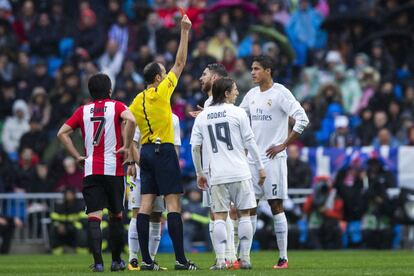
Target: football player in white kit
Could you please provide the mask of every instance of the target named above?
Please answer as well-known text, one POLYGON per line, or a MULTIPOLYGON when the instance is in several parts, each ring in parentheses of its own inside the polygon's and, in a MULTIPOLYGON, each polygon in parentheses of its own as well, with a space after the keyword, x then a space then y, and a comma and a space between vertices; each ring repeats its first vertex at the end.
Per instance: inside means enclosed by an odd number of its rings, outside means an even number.
MULTIPOLYGON (((273 215, 276 238, 279 251, 279 262, 272 267, 276 269, 288 267, 287 248, 287 222, 283 207, 283 200, 287 198, 287 160, 286 148, 290 144, 300 135, 307 126, 309 122, 308 118, 304 110, 288 89, 282 85, 274 82, 272 78, 273 63, 269 56, 258 56, 253 59, 251 75, 254 83, 258 85, 250 90, 246 95, 240 105, 250 117, 253 132, 259 148, 261 159, 264 164, 267 178, 263 186, 256 185, 255 182, 258 176, 258 172, 254 162, 254 158, 249 153, 249 161, 253 179, 255 194, 257 200, 266 200, 270 206, 273 215), (289 124, 288 126, 289 116, 295 120, 292 132, 288 133, 289 124)), ((252 210, 252 223, 255 232, 257 218, 256 210, 252 210)))
MULTIPOLYGON (((227 234, 228 234, 225 253, 228 266, 234 269, 238 269, 239 265, 236 254, 238 246, 238 239, 237 234, 235 231, 238 224, 237 214, 234 208, 231 208, 229 217, 227 218, 226 223, 227 234)), ((201 90, 208 95, 208 99, 204 103, 204 107, 205 108, 211 105, 213 99, 212 92, 212 86, 216 80, 228 76, 226 69, 222 64, 217 63, 207 64, 200 78, 201 90)), ((211 203, 210 189, 203 190, 202 199, 202 206, 210 208, 211 203)), ((202 163, 205 174, 207 176, 209 159, 208 152, 203 146, 202 149, 202 163)), ((214 217, 211 211, 210 216, 209 231, 212 244, 214 250, 215 246, 213 235, 214 217)), ((189 112, 195 118, 204 109, 199 106, 200 110, 189 112)))
POLYGON ((191 141, 194 165, 196 169, 198 186, 205 190, 210 186, 211 198, 211 207, 214 217, 214 225, 213 234, 217 259, 216 264, 210 269, 215 270, 226 269, 225 250, 227 238, 226 221, 230 207, 232 201, 240 214, 238 233, 240 240, 240 269, 251 269, 250 252, 253 235, 253 231, 250 216, 250 209, 257 207, 252 188, 251 175, 245 149, 252 155, 260 175, 258 185, 263 184, 265 177, 264 169, 246 112, 241 108, 233 106, 238 94, 235 82, 229 78, 222 78, 215 81, 213 85, 213 100, 211 105, 203 110, 196 118, 192 132, 191 141), (206 171, 202 168, 201 155, 201 145, 209 154, 208 173, 209 180, 207 183, 206 171))
MULTIPOLYGON (((136 219, 141 203, 139 168, 136 164, 135 168, 135 172, 128 172, 129 178, 130 191, 128 199, 128 206, 129 210, 132 210, 132 217, 130 221, 128 233, 129 261, 128 270, 140 270, 138 263, 138 259, 137 255, 139 251, 139 246, 136 219)), ((155 200, 153 206, 153 212, 150 218, 150 227, 149 232, 150 236, 149 241, 149 251, 152 258, 154 260, 158 249, 161 237, 161 218, 162 214, 165 210, 164 197, 159 195, 155 200)), ((181 145, 181 140, 179 120, 178 115, 172 114, 174 133, 174 143, 177 154, 178 157, 179 153, 179 148, 181 145)), ((139 164, 139 156, 140 140, 141 140, 139 128, 137 127, 135 131, 134 139, 134 146, 132 150, 132 154, 135 162, 139 164)), ((165 268, 160 268, 161 270, 165 270, 165 268)))

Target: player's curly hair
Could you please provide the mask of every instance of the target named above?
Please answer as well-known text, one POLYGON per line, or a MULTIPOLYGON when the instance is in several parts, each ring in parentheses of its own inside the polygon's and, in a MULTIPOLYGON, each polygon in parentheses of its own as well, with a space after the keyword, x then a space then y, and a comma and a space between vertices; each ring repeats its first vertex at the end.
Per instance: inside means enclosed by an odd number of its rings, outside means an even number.
POLYGON ((226 97, 225 92, 230 92, 232 89, 233 84, 235 83, 234 80, 228 77, 224 77, 215 81, 212 88, 212 94, 213 96, 212 105, 215 105, 220 104, 225 102, 226 97))

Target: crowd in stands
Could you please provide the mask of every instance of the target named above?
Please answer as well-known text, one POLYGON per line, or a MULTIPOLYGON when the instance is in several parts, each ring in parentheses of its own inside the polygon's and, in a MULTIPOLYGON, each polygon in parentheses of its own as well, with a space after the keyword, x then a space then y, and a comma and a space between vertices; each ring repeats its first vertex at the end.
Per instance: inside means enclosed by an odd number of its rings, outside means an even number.
MULTIPOLYGON (((221 62, 236 81, 240 93, 237 105, 253 85, 250 75, 252 56, 268 54, 275 61, 274 80, 287 86, 304 107, 310 120, 310 125, 296 144, 289 148, 289 187, 294 188, 315 188, 314 192, 307 200, 301 213, 308 215, 310 229, 322 229, 322 225, 344 232, 343 222, 363 221, 363 229, 386 230, 384 235, 390 235, 395 224, 391 206, 384 189, 396 186, 396 181, 379 160, 373 157, 368 165, 355 162, 343 168, 334 179, 315 180, 307 163, 300 160, 300 148, 322 146, 343 149, 350 146, 387 146, 414 145, 414 53, 412 49, 414 21, 410 13, 413 9, 414 1, 386 0, 355 1, 337 0, 259 0, 252 1, 200 0, 28 0, 22 1, 0 0, 0 193, 19 192, 36 193, 40 192, 81 191, 82 170, 60 145, 56 138, 57 129, 79 105, 90 101, 86 83, 90 76, 100 71, 109 75, 113 84, 113 98, 128 104, 145 86, 142 75, 144 66, 155 59, 169 68, 174 61, 180 34, 176 24, 181 16, 179 7, 183 7, 193 23, 188 62, 172 98, 172 110, 180 119, 182 142, 180 158, 183 179, 191 189, 194 184, 194 170, 192 166, 189 139, 194 120, 188 113, 204 102, 206 95, 201 92, 198 80, 207 63, 221 62), (331 209, 320 207, 327 203, 331 209), (322 192, 324 201, 318 201, 322 192)), ((201 210, 194 204, 200 197, 188 192, 185 220, 202 223, 203 219, 191 217, 192 212, 207 214, 207 210, 201 210)), ((335 235, 326 247, 320 237, 325 235, 309 230, 309 247, 336 248, 341 243, 335 235)), ((81 145, 80 134, 75 134, 77 146, 81 145)), ((200 229, 196 222, 191 229, 200 229)), ((294 223, 295 211, 290 222, 294 223)))

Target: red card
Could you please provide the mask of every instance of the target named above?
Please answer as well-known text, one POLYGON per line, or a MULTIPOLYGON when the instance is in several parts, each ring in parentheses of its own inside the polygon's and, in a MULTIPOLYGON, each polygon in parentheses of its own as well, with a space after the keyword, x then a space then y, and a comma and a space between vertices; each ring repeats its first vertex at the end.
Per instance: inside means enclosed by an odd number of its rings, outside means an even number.
POLYGON ((179 7, 180 13, 181 11, 181 13, 182 18, 185 14, 185 12, 183 8, 181 7, 179 7))

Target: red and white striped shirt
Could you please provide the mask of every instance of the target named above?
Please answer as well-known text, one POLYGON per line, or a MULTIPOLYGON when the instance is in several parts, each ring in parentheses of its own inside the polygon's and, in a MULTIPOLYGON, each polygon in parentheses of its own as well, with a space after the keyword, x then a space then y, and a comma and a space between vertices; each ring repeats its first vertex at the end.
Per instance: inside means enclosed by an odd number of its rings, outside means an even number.
POLYGON ((86 157, 84 169, 84 176, 95 175, 125 176, 122 165, 122 154, 115 154, 115 151, 122 147, 122 141, 121 128, 122 120, 120 114, 128 108, 123 103, 109 99, 103 99, 79 107, 65 123, 73 129, 80 128, 83 136, 86 157))

